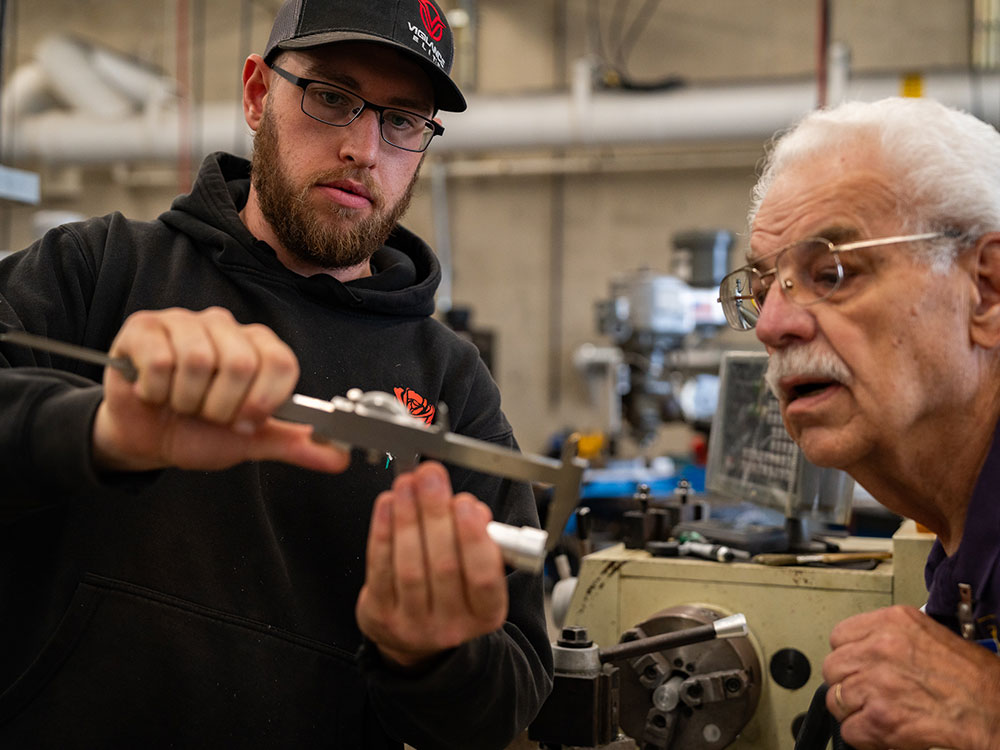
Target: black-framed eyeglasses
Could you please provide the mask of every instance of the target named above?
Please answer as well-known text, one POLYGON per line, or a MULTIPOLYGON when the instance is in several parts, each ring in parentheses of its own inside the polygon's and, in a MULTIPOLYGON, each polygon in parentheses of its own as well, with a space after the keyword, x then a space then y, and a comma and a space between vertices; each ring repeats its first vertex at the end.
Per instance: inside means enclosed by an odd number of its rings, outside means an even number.
POLYGON ((827 239, 815 237, 795 242, 756 262, 773 257, 773 268, 762 273, 755 265, 747 265, 737 269, 721 279, 719 299, 728 323, 734 329, 743 331, 755 328, 769 290, 776 278, 780 288, 789 300, 800 306, 808 306, 828 299, 838 291, 846 275, 840 257, 841 253, 859 249, 958 236, 950 233, 933 232, 919 234, 895 236, 835 244, 827 239))
POLYGON ((414 152, 423 152, 429 145, 433 137, 444 133, 444 127, 430 119, 407 110, 377 105, 344 88, 324 81, 299 77, 273 64, 270 68, 283 78, 302 89, 301 110, 307 115, 316 120, 335 127, 345 127, 359 117, 366 108, 378 113, 381 137, 387 143, 399 149, 414 152))

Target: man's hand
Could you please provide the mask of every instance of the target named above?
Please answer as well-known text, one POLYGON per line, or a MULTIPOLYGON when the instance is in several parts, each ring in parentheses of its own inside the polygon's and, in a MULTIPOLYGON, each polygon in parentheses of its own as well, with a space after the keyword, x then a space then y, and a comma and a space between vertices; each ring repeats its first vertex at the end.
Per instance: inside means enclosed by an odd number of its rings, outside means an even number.
POLYGON ((826 698, 828 710, 841 722, 842 739, 858 750, 923 750, 927 748, 953 748, 957 750, 985 750, 1000 747, 1000 658, 977 644, 969 643, 914 608, 897 606, 847 618, 836 626, 831 635, 832 652, 824 660, 823 677, 830 687, 826 698))
POLYGON ((300 375, 296 355, 265 326, 239 324, 227 310, 212 308, 199 312, 180 309, 138 312, 128 318, 111 346, 111 356, 130 358, 138 371, 138 380, 131 384, 112 368, 105 369, 105 396, 97 411, 93 432, 94 460, 99 470, 132 471, 174 467, 205 470, 223 469, 247 460, 278 460, 321 471, 340 472, 349 464, 349 455, 327 444, 318 443, 311 438, 311 428, 269 418, 274 409, 291 395, 300 375))
POLYGON ((468 493, 453 496, 447 472, 439 463, 427 462, 396 479, 391 490, 380 494, 373 509, 367 552, 366 580, 357 602, 356 615, 361 631, 377 645, 383 657, 405 667, 417 666, 441 652, 502 627, 508 611, 507 586, 500 549, 487 534, 486 527, 492 516, 487 506, 468 493))

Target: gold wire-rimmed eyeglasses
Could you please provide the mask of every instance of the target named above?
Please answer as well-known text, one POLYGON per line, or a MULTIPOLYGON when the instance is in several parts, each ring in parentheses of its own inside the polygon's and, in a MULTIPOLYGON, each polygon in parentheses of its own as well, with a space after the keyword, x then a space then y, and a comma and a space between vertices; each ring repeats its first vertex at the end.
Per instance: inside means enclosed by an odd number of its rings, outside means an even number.
POLYGON ((775 279, 788 299, 800 306, 808 306, 830 298, 840 287, 846 275, 839 254, 853 250, 949 237, 958 237, 958 233, 944 232, 923 233, 854 241, 838 244, 821 237, 808 238, 791 244, 756 262, 736 269, 721 280, 719 297, 727 322, 732 328, 742 331, 753 329, 761 313, 767 294, 775 279), (761 272, 756 265, 773 257, 773 265, 770 270, 761 272))

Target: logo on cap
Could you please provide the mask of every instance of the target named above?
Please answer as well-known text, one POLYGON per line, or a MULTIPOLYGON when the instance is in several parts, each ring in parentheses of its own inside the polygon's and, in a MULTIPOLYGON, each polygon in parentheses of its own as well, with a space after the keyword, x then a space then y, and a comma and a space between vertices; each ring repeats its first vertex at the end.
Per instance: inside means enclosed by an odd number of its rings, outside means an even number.
POLYGON ((433 3, 428 0, 419 0, 420 6, 420 13, 421 19, 426 30, 431 39, 435 41, 441 41, 445 28, 445 24, 441 17, 440 13, 433 3))

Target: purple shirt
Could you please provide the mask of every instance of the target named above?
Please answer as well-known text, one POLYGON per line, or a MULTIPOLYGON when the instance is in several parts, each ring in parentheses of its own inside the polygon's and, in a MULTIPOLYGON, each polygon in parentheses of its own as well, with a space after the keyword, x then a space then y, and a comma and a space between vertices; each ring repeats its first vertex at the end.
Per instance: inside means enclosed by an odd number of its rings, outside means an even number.
POLYGON ((973 601, 973 616, 977 624, 977 638, 997 638, 997 614, 1000 610, 1000 442, 998 429, 973 491, 959 548, 953 556, 947 557, 939 540, 935 541, 925 566, 925 581, 929 594, 925 612, 958 632, 957 609, 960 599, 957 584, 966 583, 971 586, 973 601))

